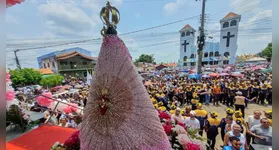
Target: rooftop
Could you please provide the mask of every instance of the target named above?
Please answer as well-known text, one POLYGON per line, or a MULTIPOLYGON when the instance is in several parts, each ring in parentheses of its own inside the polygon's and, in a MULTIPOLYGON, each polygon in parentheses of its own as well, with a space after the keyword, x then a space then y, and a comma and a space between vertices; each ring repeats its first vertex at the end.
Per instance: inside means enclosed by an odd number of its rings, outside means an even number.
POLYGON ((188 24, 184 26, 180 31, 184 31, 189 29, 193 29, 194 30, 194 28, 193 28, 188 24))
POLYGON ((57 55, 56 58, 57 60, 61 60, 70 58, 75 56, 79 56, 78 55, 82 57, 90 60, 94 60, 94 58, 89 56, 87 56, 79 52, 75 51, 73 52, 71 52, 63 54, 57 55))
POLYGON ((231 12, 230 13, 226 15, 223 19, 226 19, 231 18, 236 16, 240 16, 238 14, 231 12))
POLYGON ((44 68, 40 69, 33 69, 40 72, 40 74, 45 75, 49 74, 53 74, 53 71, 49 68, 44 68))

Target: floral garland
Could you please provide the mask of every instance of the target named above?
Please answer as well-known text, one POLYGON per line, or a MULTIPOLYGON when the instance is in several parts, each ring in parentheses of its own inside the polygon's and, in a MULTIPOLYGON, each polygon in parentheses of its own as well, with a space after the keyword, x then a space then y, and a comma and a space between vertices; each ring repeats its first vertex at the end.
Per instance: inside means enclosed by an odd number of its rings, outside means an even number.
POLYGON ((171 120, 171 118, 169 114, 163 111, 158 111, 160 120, 161 120, 163 127, 171 143, 173 149, 176 150, 206 150, 206 145, 202 142, 206 139, 204 139, 198 134, 199 130, 197 129, 194 130, 190 128, 187 128, 183 123, 171 120))
MULTIPOLYGON (((170 115, 167 113, 162 111, 158 111, 158 114, 165 132, 169 138, 169 140, 174 150, 206 150, 206 145, 202 142, 206 139, 204 139, 198 134, 199 130, 194 130, 190 128, 186 128, 184 124, 180 122, 176 122, 172 121, 170 115)), ((52 146, 51 150, 79 150, 80 148, 80 142, 79 135, 80 131, 79 130, 75 132, 63 143, 65 144, 59 144, 61 143, 57 142, 52 146)))

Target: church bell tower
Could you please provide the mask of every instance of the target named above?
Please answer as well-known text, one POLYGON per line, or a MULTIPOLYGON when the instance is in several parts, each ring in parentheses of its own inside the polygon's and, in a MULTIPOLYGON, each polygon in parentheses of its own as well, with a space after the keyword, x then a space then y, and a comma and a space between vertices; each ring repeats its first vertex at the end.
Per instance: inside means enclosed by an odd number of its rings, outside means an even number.
POLYGON ((237 43, 238 33, 239 23, 241 19, 241 15, 236 14, 232 12, 229 13, 229 14, 225 16, 222 20, 220 20, 221 27, 220 42, 220 50, 218 60, 219 60, 219 64, 235 64, 236 60, 237 43))
POLYGON ((193 62, 197 62, 195 61, 196 57, 195 38, 195 33, 197 31, 188 24, 182 28, 179 32, 180 32, 180 66, 186 67, 189 66, 193 65, 193 62))

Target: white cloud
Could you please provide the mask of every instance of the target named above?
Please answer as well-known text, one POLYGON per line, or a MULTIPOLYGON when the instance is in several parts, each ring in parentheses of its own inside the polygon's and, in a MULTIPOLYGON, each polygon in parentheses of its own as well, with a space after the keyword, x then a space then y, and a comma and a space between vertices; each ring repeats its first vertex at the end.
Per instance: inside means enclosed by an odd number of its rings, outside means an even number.
POLYGON ((248 11, 253 8, 253 9, 255 10, 253 11, 257 11, 254 9, 255 8, 261 7, 259 6, 260 4, 260 0, 230 0, 230 6, 235 9, 236 13, 240 13, 241 14, 247 11, 248 11))
POLYGON ((45 16, 46 20, 46 25, 45 23, 46 28, 53 32, 57 35, 64 36, 89 33, 96 24, 83 10, 73 5, 69 4, 64 4, 62 5, 51 3, 47 4, 43 4, 39 6, 39 12, 43 14, 45 16))
POLYGON ((177 0, 174 2, 170 2, 164 5, 164 10, 167 15, 171 15, 177 13, 181 7, 182 9, 183 7, 186 3, 188 1, 184 0, 177 0))
POLYGON ((19 18, 15 18, 15 17, 10 15, 6 15, 6 23, 10 24, 8 23, 13 24, 19 24, 18 19, 19 18))

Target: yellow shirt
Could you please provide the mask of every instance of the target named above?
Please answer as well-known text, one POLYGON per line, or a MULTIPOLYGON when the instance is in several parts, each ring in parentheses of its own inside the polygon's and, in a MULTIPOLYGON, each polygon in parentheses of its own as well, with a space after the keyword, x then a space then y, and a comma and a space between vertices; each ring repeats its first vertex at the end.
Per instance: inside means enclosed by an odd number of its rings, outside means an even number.
POLYGON ((272 119, 268 119, 270 126, 272 126, 272 119))
POLYGON ((199 103, 199 100, 193 99, 191 101, 192 104, 196 104, 199 103))
POLYGON ((239 120, 243 126, 244 123, 244 118, 242 117, 237 118, 234 116, 233 115, 233 119, 236 123, 237 120, 239 120))
POLYGON ((169 110, 170 114, 175 114, 175 110, 170 110, 170 112, 169 110))
POLYGON ((209 118, 208 121, 211 126, 214 125, 214 126, 218 126, 220 124, 221 120, 218 118, 209 118))

